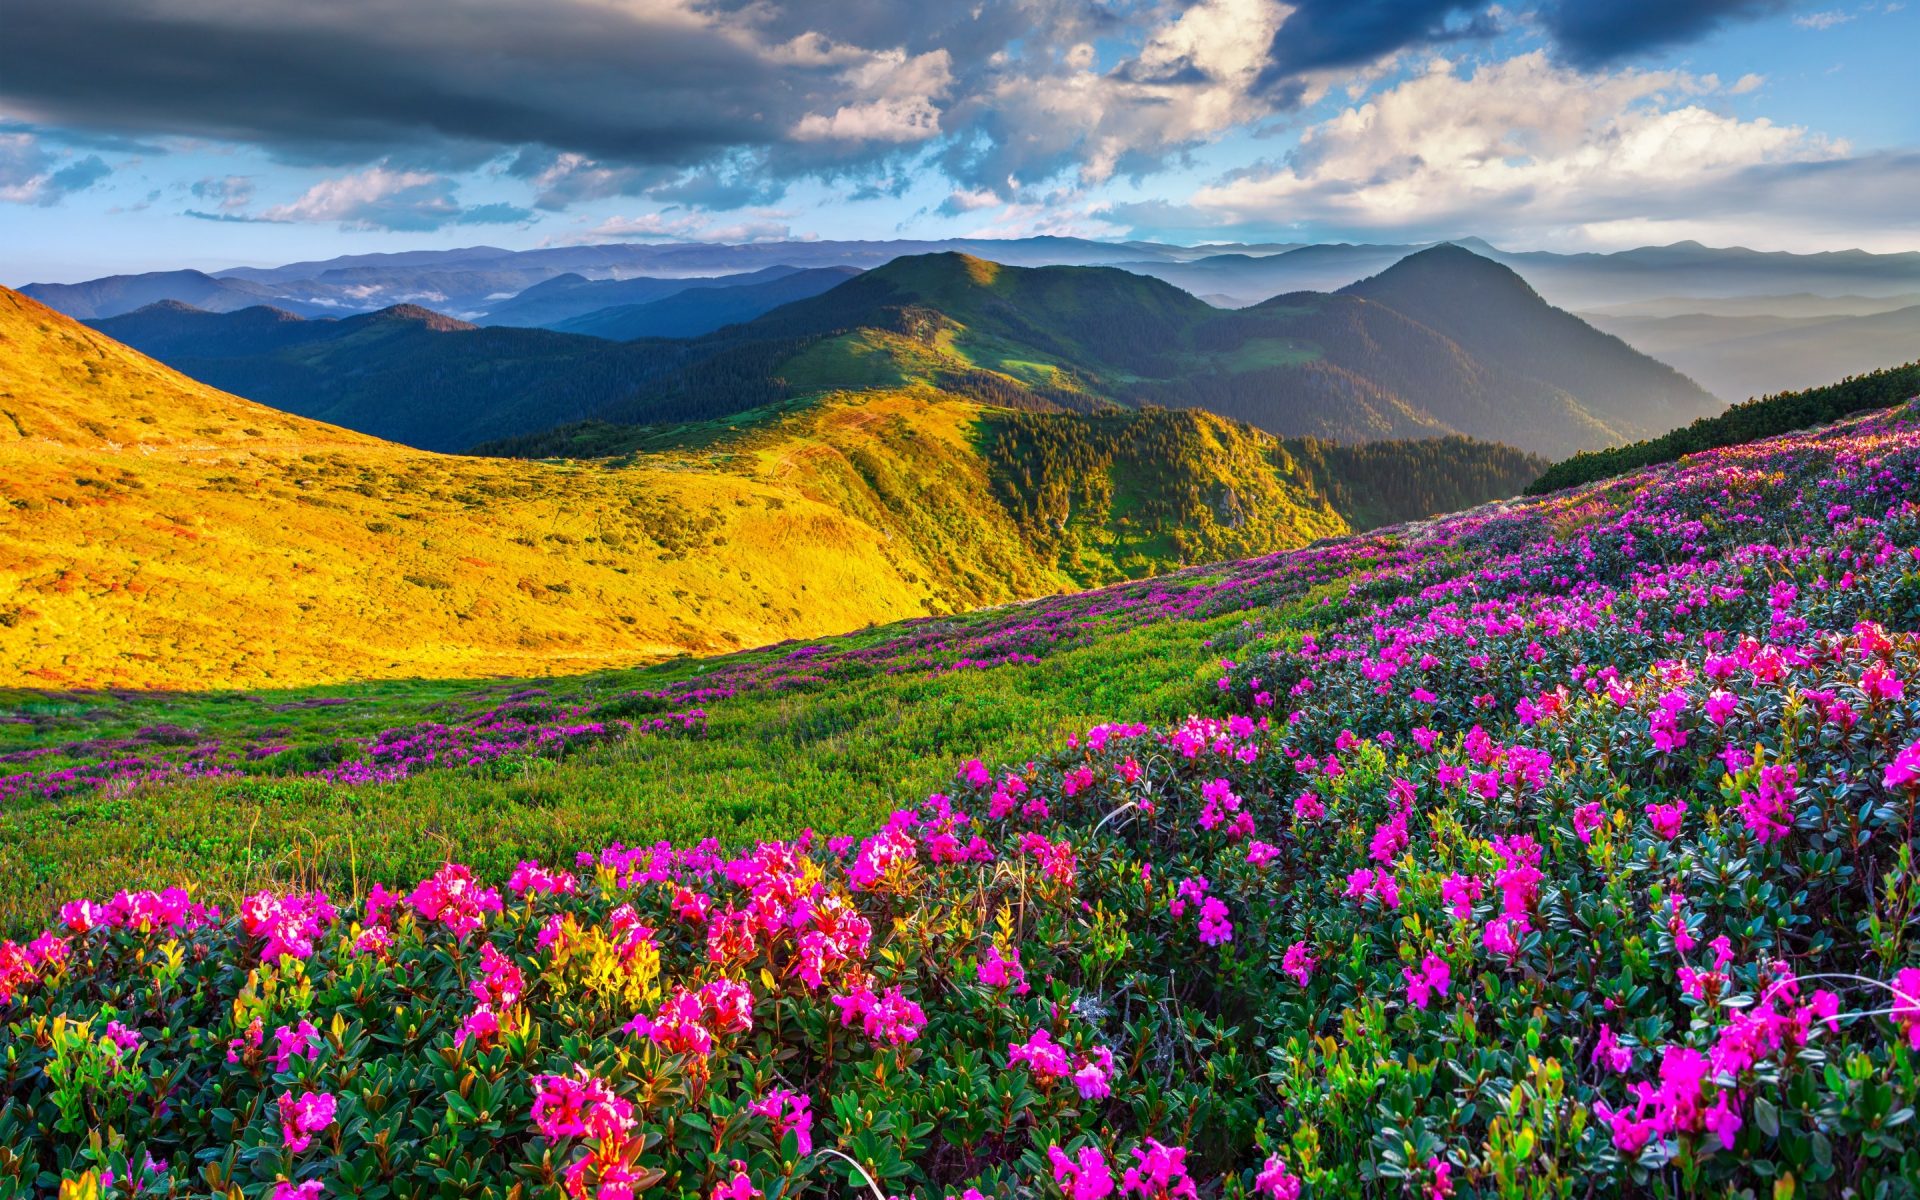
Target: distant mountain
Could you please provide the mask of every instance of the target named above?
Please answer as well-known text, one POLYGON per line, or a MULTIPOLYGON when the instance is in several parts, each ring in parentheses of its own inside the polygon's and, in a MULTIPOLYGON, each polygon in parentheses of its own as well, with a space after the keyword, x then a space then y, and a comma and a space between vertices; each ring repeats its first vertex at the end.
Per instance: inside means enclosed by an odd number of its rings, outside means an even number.
POLYGON ((1687 372, 1721 398, 1732 404, 1777 390, 1814 387, 1826 381, 1876 369, 1883 364, 1920 357, 1920 304, 1862 315, 1807 317, 1751 316, 1595 317, 1596 324, 1640 349, 1687 372))
MULTIPOLYGON (((738 245, 687 243, 560 246, 521 251, 489 247, 358 255, 271 267, 239 267, 205 273, 206 277, 248 286, 253 299, 216 301, 203 284, 175 271, 74 285, 29 285, 51 305, 87 318, 115 315, 166 298, 220 311, 264 302, 305 315, 371 311, 401 303, 416 303, 468 319, 480 319, 539 284, 573 274, 587 281, 710 279, 777 268, 876 267, 901 257, 951 251, 1015 266, 1107 265, 1156 276, 1227 307, 1247 306, 1290 291, 1332 291, 1371 275, 1433 243, 1368 245, 1275 243, 1184 246, 1144 241, 1108 242, 1058 236, 1011 239, 767 242, 738 245), (60 288, 87 288, 138 289, 126 299, 102 305, 60 288)), ((1570 309, 1629 303, 1679 294, 1716 298, 1801 293, 1885 296, 1920 293, 1920 254, 1874 254, 1856 251, 1801 255, 1679 244, 1600 254, 1504 251, 1473 237, 1455 243, 1513 268, 1550 302, 1570 309)), ((658 295, 599 300, 594 307, 650 302, 658 295)), ((545 323, 591 312, 580 308, 545 323)))
POLYGON ((748 321, 784 304, 821 294, 860 273, 858 268, 841 266, 785 271, 767 279, 768 272, 758 272, 759 281, 719 287, 726 277, 704 282, 649 302, 602 308, 552 324, 550 328, 620 341, 648 338, 686 338, 708 333, 728 325, 748 321))
POLYGON ((416 306, 401 306, 346 318, 306 320, 267 307, 215 314, 166 303, 91 324, 102 333, 161 360, 200 381, 278 409, 424 449, 449 451, 565 420, 585 419, 627 395, 664 354, 611 345, 603 340, 536 329, 477 327, 416 306))
MULTIPOLYGON (((1663 431, 1715 407, 1692 383, 1544 303, 1509 271, 1459 248, 1423 257, 1369 285, 1381 296, 1298 292, 1235 311, 1222 311, 1159 279, 1107 267, 1014 267, 952 252, 897 259, 822 292, 708 334, 617 343, 541 330, 434 323, 417 309, 302 325, 256 314, 235 319, 168 309, 101 323, 100 328, 208 382, 279 407, 426 448, 461 449, 586 419, 633 425, 713 419, 798 396, 919 387, 1003 407, 1079 411, 1148 405, 1209 410, 1281 435, 1363 441, 1463 434, 1553 455, 1604 446, 1663 431), (1445 312, 1449 289, 1474 301, 1445 312), (242 350, 224 344, 229 326, 242 350)), ((794 273, 756 286, 796 285, 794 273)), ((714 300, 719 289, 677 297, 714 300)))
POLYGON ((1692 240, 1661 247, 1645 247, 1609 253, 1496 252, 1491 256, 1520 273, 1532 286, 1566 308, 1581 308, 1646 299, 1682 291, 1697 296, 1729 297, 1806 292, 1828 295, 1890 295, 1920 291, 1920 252, 1877 254, 1856 250, 1802 254, 1708 247, 1692 240))
POLYGON ((277 297, 276 291, 241 280, 220 279, 195 270, 177 271, 107 277, 77 284, 30 284, 20 289, 20 293, 76 318, 87 319, 116 316, 162 301, 176 301, 210 311, 225 312, 257 305, 277 297))
MULTIPOLYGON (((542 282, 505 301, 491 305, 479 319, 481 324, 558 328, 575 319, 613 308, 642 305, 705 289, 741 287, 770 284, 809 270, 782 264, 747 273, 707 277, 669 278, 645 276, 615 279, 590 279, 572 272, 542 282)), ((766 308, 824 290, 857 271, 851 268, 829 268, 840 273, 829 282, 810 288, 805 284, 766 308)), ((707 332, 718 324, 690 331, 707 332)))
POLYGON ((1715 317, 1769 317, 1794 319, 1828 317, 1865 316, 1920 304, 1920 292, 1899 293, 1882 296, 1830 295, 1805 292, 1789 294, 1762 294, 1733 297, 1675 295, 1597 306, 1581 310, 1578 315, 1599 327, 1601 320, 1706 316, 1715 317))
POLYGON ((1227 307, 1247 306, 1285 293, 1305 291, 1332 291, 1385 268, 1427 245, 1330 244, 1286 247, 1272 254, 1222 253, 1186 262, 1141 261, 1116 264, 1124 269, 1153 276, 1199 295, 1228 299, 1227 307))
POLYGON ((1719 410, 1714 398, 1687 377, 1561 309, 1550 306, 1512 269, 1460 246, 1443 244, 1408 256, 1385 271, 1341 290, 1386 306, 1448 336, 1476 357, 1527 378, 1540 380, 1579 398, 1581 406, 1615 429, 1657 432, 1719 410))

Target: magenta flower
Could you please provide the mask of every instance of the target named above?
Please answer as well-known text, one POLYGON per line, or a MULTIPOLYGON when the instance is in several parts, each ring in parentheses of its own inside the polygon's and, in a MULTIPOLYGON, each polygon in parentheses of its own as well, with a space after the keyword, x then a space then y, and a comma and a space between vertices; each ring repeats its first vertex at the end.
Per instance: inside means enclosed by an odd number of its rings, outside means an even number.
POLYGON ((1885 771, 1882 783, 1889 790, 1912 787, 1920 783, 1920 741, 1916 741, 1901 750, 1885 771))
POLYGON ((315 1135, 329 1127, 335 1119, 337 1102, 334 1096, 326 1093, 304 1092, 297 1094, 289 1090, 279 1098, 278 1109, 284 1146, 290 1152, 296 1154, 303 1153, 311 1146, 315 1135))
POLYGON ((1308 985, 1318 960, 1311 953, 1306 941, 1295 941, 1285 950, 1282 961, 1282 970, 1303 988, 1308 985))
POLYGON ((711 1195, 711 1200, 762 1200, 764 1193, 753 1187, 744 1163, 736 1160, 731 1164, 732 1175, 716 1185, 711 1195))
POLYGON ((1649 803, 1644 806, 1644 810, 1656 834, 1663 838, 1670 840, 1680 837, 1687 808, 1685 800, 1677 800, 1670 803, 1649 803))
POLYGON ((469 866, 449 862, 443 865, 433 876, 419 884, 409 896, 409 902, 424 922, 441 924, 458 938, 483 928, 486 914, 502 912, 502 903, 498 891, 478 884, 469 866))
POLYGON ((1412 968, 1403 968, 1403 977, 1406 983, 1408 1002, 1414 1007, 1421 1010, 1427 1009, 1433 995, 1446 996, 1450 987, 1451 969, 1447 962, 1435 955, 1427 954, 1417 972, 1412 968))
POLYGON ((977 964, 976 973, 978 981, 986 986, 1000 988, 1011 988, 1015 994, 1026 995, 1030 990, 1017 948, 1010 948, 1004 956, 997 945, 989 945, 985 957, 977 964))
POLYGON ((796 1153, 803 1158, 813 1153, 812 1127, 813 1121, 809 1097, 784 1089, 775 1089, 749 1105, 749 1111, 768 1120, 776 1142, 790 1132, 794 1133, 796 1140, 796 1153))
POLYGON ((1255 1180, 1254 1193, 1270 1200, 1299 1200, 1303 1182, 1289 1170, 1284 1160, 1278 1154, 1267 1157, 1255 1180))
POLYGON ((571 1075, 546 1075, 534 1077, 535 1098, 531 1110, 532 1119, 544 1137, 551 1140, 573 1137, 589 1137, 604 1141, 622 1140, 635 1121, 633 1106, 613 1092, 608 1085, 581 1066, 571 1075))
POLYGON ((1185 1148, 1168 1146, 1149 1138, 1142 1146, 1135 1149, 1136 1164, 1125 1171, 1120 1191, 1123 1196, 1136 1196, 1146 1200, 1194 1200, 1198 1191, 1185 1169, 1186 1152, 1185 1148))
POLYGON ((1753 789, 1742 789, 1739 799, 1739 811, 1748 829, 1761 845, 1785 838, 1792 830, 1794 818, 1792 805, 1797 793, 1797 768, 1790 764, 1773 764, 1763 768, 1753 789))
POLYGON ((1057 1146, 1049 1146, 1047 1153, 1055 1182, 1067 1195, 1068 1200, 1106 1200, 1114 1191, 1114 1182, 1110 1168, 1103 1154, 1095 1146, 1082 1147, 1071 1159, 1057 1146))

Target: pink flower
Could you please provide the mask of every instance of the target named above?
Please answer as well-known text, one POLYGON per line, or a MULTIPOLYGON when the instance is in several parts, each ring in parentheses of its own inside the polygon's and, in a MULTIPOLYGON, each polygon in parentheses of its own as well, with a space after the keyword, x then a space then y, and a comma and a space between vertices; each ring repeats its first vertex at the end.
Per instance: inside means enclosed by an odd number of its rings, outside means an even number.
POLYGON ((1724 1149, 1733 1149, 1737 1134, 1743 1123, 1729 1092, 1723 1090, 1705 1116, 1704 1123, 1709 1130, 1718 1137, 1724 1149))
POLYGON ((1103 1154, 1095 1146, 1082 1147, 1072 1159, 1057 1146, 1049 1146, 1047 1153, 1056 1185, 1065 1192, 1069 1200, 1105 1200, 1115 1191, 1111 1170, 1103 1154))
POLYGON ((489 1006, 481 1004, 464 1019, 455 1034, 454 1041, 455 1048, 462 1047, 470 1039, 476 1040, 483 1046, 490 1044, 498 1035, 500 1027, 498 1017, 489 1006))
POLYGON ((1591 1061, 1616 1073, 1624 1073, 1631 1068, 1633 1061, 1633 1051, 1618 1040, 1611 1027, 1602 1025, 1599 1030, 1597 1043, 1591 1055, 1591 1061))
POLYGON ((857 1017, 868 1036, 883 1044, 897 1046, 911 1042, 917 1038, 926 1025, 926 1016, 920 1006, 905 997, 900 988, 894 986, 879 996, 863 985, 853 993, 832 995, 831 1000, 841 1009, 841 1024, 849 1027, 857 1017))
POLYGON ((1676 839, 1681 833, 1687 808, 1685 800, 1677 800, 1667 804, 1649 803, 1644 806, 1644 810, 1656 834, 1668 840, 1676 839))
POLYGON ((1471 918, 1473 906, 1482 896, 1484 884, 1479 878, 1455 872, 1441 882, 1441 900, 1456 920, 1464 921, 1471 918))
POLYGON ((1216 945, 1232 940, 1233 926, 1229 918, 1229 911, 1226 905, 1216 897, 1209 896, 1202 902, 1198 923, 1199 938, 1203 944, 1216 945))
POLYGON ((1403 968, 1403 976, 1406 982, 1408 1001, 1415 1009, 1426 1010, 1434 993, 1444 997, 1449 991, 1451 975, 1450 966, 1446 961, 1433 954, 1427 954, 1424 959, 1418 972, 1411 968, 1403 968))
POLYGON ((589 1137, 604 1141, 622 1140, 634 1124, 634 1111, 631 1103, 621 1098, 602 1080, 592 1075, 582 1066, 572 1075, 546 1075, 534 1077, 535 1098, 531 1110, 532 1120, 548 1141, 572 1137, 589 1137))
POLYGON ((813 1153, 812 1132, 813 1118, 808 1097, 788 1090, 776 1089, 749 1105, 749 1111, 767 1119, 777 1142, 789 1132, 794 1133, 796 1140, 796 1153, 803 1158, 813 1153))
POLYGON ((1797 794, 1797 768, 1790 764, 1774 764, 1763 768, 1753 790, 1742 790, 1739 799, 1739 811, 1748 829, 1760 844, 1783 839, 1791 832, 1794 819, 1792 806, 1797 794))
POLYGON ((1074 1074, 1075 1086, 1082 1098, 1088 1101, 1105 1098, 1111 1094, 1110 1079, 1114 1065, 1112 1051, 1105 1047, 1096 1047, 1093 1051, 1081 1057, 1080 1064, 1074 1074))
POLYGON ((1071 1073, 1071 1064, 1064 1048, 1054 1041, 1050 1032, 1043 1028, 1034 1031, 1026 1043, 1010 1043, 1008 1048, 1009 1064, 1024 1064, 1042 1083, 1050 1083, 1071 1073))
POLYGON ((1298 985, 1303 988, 1307 986, 1318 961, 1311 953, 1305 941, 1296 941, 1288 947, 1283 956, 1282 965, 1283 972, 1295 980, 1298 985))
POLYGON ((1709 694, 1705 703, 1705 711, 1708 718, 1715 726, 1724 727, 1738 707, 1738 700, 1735 695, 1724 690, 1717 689, 1709 694))
POLYGON ((309 1092, 297 1094, 290 1090, 279 1097, 278 1108, 284 1146, 290 1153, 301 1154, 311 1146, 314 1135, 328 1128, 335 1120, 337 1100, 332 1094, 309 1092))
POLYGON ((1594 834, 1605 822, 1604 808, 1597 802, 1591 802, 1576 809, 1572 820, 1577 837, 1584 844, 1590 844, 1594 834))
POLYGON ((317 1059, 319 1052, 319 1034, 309 1020, 302 1019, 297 1027, 279 1026, 274 1033, 275 1049, 273 1053, 275 1074, 288 1072, 294 1057, 303 1057, 311 1061, 317 1059))
POLYGON ((1877 662, 1870 665, 1864 672, 1860 681, 1861 691, 1872 701, 1895 701, 1904 699, 1904 687, 1898 675, 1887 669, 1883 664, 1877 662))
POLYGON ((711 1200, 763 1200, 763 1193, 753 1187, 744 1163, 736 1160, 731 1164, 732 1176, 716 1185, 711 1195, 711 1200))
POLYGON ((407 900, 425 922, 441 924, 458 938, 483 928, 486 912, 502 912, 501 898, 497 890, 478 884, 469 866, 448 862, 428 879, 420 883, 407 900))
POLYGON ((976 972, 978 981, 986 986, 1000 988, 1011 987, 1015 994, 1024 995, 1030 991, 1017 947, 1010 948, 1004 957, 997 945, 990 945, 985 956, 977 965, 976 972))
POLYGON ((1912 1048, 1920 1051, 1920 968, 1906 968, 1897 973, 1893 986, 1895 997, 1892 1016, 1897 1026, 1905 1033, 1912 1048))
POLYGON ((1124 1175, 1120 1190, 1123 1196, 1136 1196, 1149 1200, 1194 1200, 1197 1194, 1195 1183, 1188 1177, 1185 1165, 1186 1152, 1185 1148, 1168 1146, 1149 1138, 1142 1146, 1135 1149, 1136 1165, 1128 1168, 1124 1175))
POLYGON ((276 1181, 271 1200, 317 1200, 324 1190, 323 1183, 318 1180, 310 1180, 297 1184, 284 1180, 276 1181))
POLYGON ((1281 1156, 1276 1154, 1267 1158, 1255 1179, 1254 1192, 1271 1200, 1300 1200, 1302 1181, 1291 1173, 1281 1156))
POLYGON ((1916 741, 1900 751, 1886 770, 1883 779, 1883 786, 1889 790, 1912 787, 1920 783, 1920 741, 1916 741))

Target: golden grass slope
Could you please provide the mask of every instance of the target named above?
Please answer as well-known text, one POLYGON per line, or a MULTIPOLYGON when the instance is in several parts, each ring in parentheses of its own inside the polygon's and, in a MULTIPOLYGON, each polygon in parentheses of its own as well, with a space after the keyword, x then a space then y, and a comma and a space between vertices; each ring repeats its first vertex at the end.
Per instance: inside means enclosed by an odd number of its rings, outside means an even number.
MULTIPOLYGON (((752 646, 1043 594, 1095 580, 1033 545, 991 493, 988 465, 977 444, 982 406, 919 387, 824 397, 755 423, 694 430, 613 463, 536 462, 430 454, 281 413, 199 384, 33 301, 0 288, 0 686, 174 688, 292 686, 366 678, 549 674, 752 646)), ((1339 524, 1329 509, 1279 540, 1297 545, 1339 524)))
POLYGON ((643 465, 610 470, 425 454, 280 413, 201 386, 25 298, 0 291, 0 684, 171 687, 290 685, 360 677, 526 674, 738 647, 924 613, 945 599, 912 548, 794 488, 723 473, 643 465))

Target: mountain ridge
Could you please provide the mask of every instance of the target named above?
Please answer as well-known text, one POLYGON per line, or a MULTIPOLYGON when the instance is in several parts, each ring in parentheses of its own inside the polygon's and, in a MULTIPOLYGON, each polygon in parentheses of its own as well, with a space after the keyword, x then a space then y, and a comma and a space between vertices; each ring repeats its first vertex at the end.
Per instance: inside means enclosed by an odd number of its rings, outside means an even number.
MULTIPOLYGON (((13 291, 0 293, 0 501, 12 515, 0 538, 0 686, 234 687, 364 678, 550 673, 817 636, 901 617, 946 613, 1208 561, 1288 548, 1353 527, 1336 505, 1418 506, 1451 493, 1392 490, 1419 472, 1444 490, 1462 471, 1493 491, 1515 491, 1538 465, 1508 449, 1465 444, 1362 462, 1327 452, 1297 456, 1260 432, 1204 413, 1116 413, 1096 440, 1108 462, 1099 479, 1048 458, 1044 443, 998 454, 989 433, 1021 415, 920 387, 820 396, 739 425, 678 426, 672 443, 630 453, 621 461, 548 463, 430 454, 263 406, 203 385, 13 291), (1007 498, 1020 469, 1061 480, 1067 498, 1044 536, 1007 498)), ((413 335, 454 343, 486 330, 413 335)))

